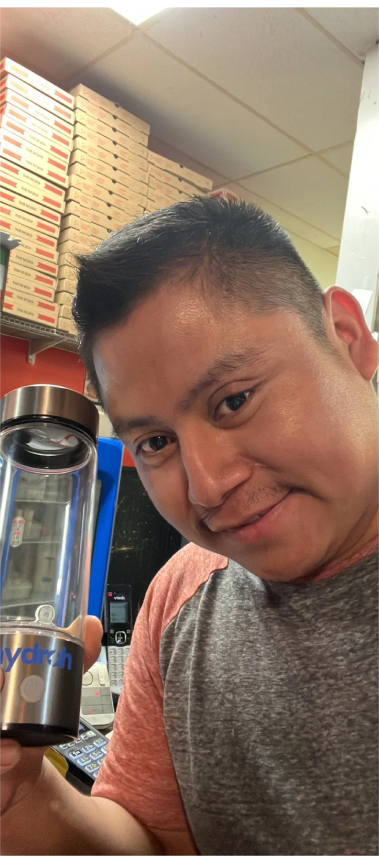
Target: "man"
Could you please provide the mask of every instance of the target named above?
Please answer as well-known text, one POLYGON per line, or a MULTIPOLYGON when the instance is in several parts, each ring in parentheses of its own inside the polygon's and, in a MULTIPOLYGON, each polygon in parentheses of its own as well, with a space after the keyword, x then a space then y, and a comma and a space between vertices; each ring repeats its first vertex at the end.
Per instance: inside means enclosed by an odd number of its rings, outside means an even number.
MULTIPOLYGON (((91 798, 77 794, 46 761, 41 768, 41 750, 3 749, 4 853, 377 854, 377 445, 377 403, 371 382, 378 360, 377 344, 366 327, 358 301, 339 288, 322 291, 285 234, 268 216, 254 207, 198 198, 141 219, 112 236, 90 256, 81 258, 75 312, 87 368, 117 432, 131 452, 143 484, 160 513, 191 542, 154 579, 137 620, 111 744, 91 798)), ((88 623, 87 665, 97 656, 97 627, 88 623)))

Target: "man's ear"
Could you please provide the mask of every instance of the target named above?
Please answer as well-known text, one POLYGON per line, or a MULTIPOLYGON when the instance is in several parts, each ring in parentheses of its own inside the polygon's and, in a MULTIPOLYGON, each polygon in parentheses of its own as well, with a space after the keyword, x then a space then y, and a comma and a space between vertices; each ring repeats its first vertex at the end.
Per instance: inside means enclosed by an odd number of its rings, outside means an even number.
POLYGON ((333 336, 338 338, 345 346, 345 351, 350 357, 356 368, 365 380, 371 380, 377 368, 379 360, 379 348, 378 343, 373 337, 366 324, 362 309, 356 298, 350 292, 333 285, 324 292, 324 305, 327 318, 327 326, 333 336))

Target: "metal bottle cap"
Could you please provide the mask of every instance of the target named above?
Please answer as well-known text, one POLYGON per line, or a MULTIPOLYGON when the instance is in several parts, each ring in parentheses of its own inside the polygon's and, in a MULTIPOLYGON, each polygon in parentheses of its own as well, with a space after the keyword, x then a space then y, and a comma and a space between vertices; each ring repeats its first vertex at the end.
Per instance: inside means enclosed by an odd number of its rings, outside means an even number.
POLYGON ((17 423, 21 424, 30 420, 40 419, 45 420, 50 418, 56 421, 61 421, 76 427, 86 433, 96 442, 99 424, 99 416, 96 406, 82 394, 67 388, 51 385, 30 385, 11 391, 0 400, 0 428, 8 427, 12 424, 17 423))

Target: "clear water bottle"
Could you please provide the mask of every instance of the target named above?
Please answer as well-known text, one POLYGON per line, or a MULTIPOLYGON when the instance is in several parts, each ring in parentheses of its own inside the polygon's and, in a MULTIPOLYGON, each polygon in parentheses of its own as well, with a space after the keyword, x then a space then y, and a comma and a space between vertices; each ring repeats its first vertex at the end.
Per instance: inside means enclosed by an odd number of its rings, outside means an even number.
POLYGON ((0 552, 1 586, 0 625, 1 736, 16 739, 20 744, 29 746, 56 744, 74 739, 78 732, 83 661, 83 622, 86 615, 90 572, 97 461, 96 445, 98 426, 98 412, 92 402, 76 392, 62 387, 40 385, 24 387, 10 392, 0 402, 0 552))

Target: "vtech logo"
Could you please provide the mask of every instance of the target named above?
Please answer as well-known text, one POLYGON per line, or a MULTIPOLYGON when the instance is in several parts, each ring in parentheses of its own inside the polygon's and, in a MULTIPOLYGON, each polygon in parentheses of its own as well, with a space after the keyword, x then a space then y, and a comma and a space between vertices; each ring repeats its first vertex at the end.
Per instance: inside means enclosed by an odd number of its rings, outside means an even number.
POLYGON ((65 646, 59 651, 42 648, 36 642, 32 648, 26 648, 18 647, 13 654, 9 647, 0 647, 0 666, 6 665, 4 672, 10 672, 16 662, 20 658, 21 662, 27 665, 43 665, 45 663, 51 667, 71 670, 72 666, 72 655, 67 651, 65 646))

